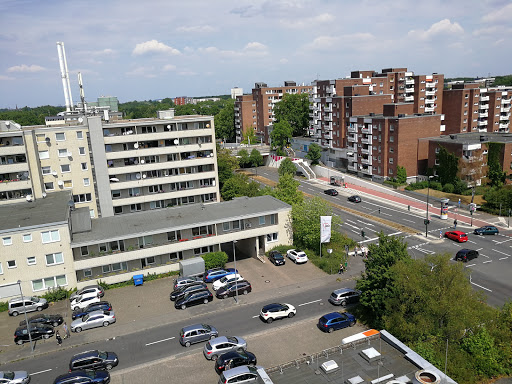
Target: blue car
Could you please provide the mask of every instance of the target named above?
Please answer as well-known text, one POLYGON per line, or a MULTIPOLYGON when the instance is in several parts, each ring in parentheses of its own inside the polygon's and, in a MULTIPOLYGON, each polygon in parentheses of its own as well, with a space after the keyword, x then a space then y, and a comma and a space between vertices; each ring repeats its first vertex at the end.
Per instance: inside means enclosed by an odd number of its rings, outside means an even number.
POLYGON ((106 311, 110 311, 112 310, 112 306, 109 302, 103 301, 99 301, 101 302, 89 304, 85 309, 80 309, 72 313, 72 320, 83 317, 84 316, 89 313, 99 310, 106 311))
POLYGON ((203 278, 204 282, 210 283, 215 281, 227 275, 239 272, 233 268, 228 268, 224 269, 220 268, 215 268, 207 271, 206 272, 203 278))
POLYGON ((323 331, 331 333, 336 330, 348 327, 352 327, 356 322, 355 316, 349 313, 345 312, 332 312, 321 317, 318 322, 318 328, 323 331))

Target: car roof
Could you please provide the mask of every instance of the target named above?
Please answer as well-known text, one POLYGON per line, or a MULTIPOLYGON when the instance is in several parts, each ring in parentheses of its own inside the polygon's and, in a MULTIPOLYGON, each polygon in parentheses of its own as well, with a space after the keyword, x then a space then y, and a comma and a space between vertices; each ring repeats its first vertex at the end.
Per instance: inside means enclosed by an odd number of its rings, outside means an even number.
POLYGON ((461 231, 451 231, 451 233, 459 235, 465 235, 467 234, 461 231))
POLYGON ((248 366, 244 365, 244 366, 235 367, 223 372, 224 378, 228 379, 237 375, 247 373, 256 373, 258 369, 262 367, 256 366, 257 367, 248 366))
MULTIPOLYGON (((326 314, 322 317, 325 318, 327 320, 337 319, 338 318, 343 317, 341 313, 337 312, 334 312, 326 314)), ((346 315, 349 315, 347 312, 346 315)))
MULTIPOLYGON (((41 323, 31 323, 30 326, 31 329, 40 328, 48 329, 49 328, 53 329, 54 328, 50 325, 41 323)), ((27 327, 28 326, 24 325, 16 328, 16 331, 20 331, 27 328, 27 327)))
MULTIPOLYGON (((181 329, 185 332, 193 330, 202 329, 206 328, 203 326, 208 324, 194 324, 192 325, 186 326, 181 329)), ((210 328, 214 329, 212 326, 208 325, 210 328)))
POLYGON ((213 346, 222 343, 228 342, 228 340, 226 336, 220 336, 215 338, 211 340, 210 341, 210 345, 213 346))
POLYGON ((337 294, 349 292, 355 292, 360 293, 360 291, 354 289, 346 288, 341 288, 334 290, 333 293, 337 294))
POLYGON ((98 310, 94 310, 96 311, 93 311, 88 314, 89 316, 89 317, 101 314, 113 316, 114 315, 114 311, 98 310))
POLYGON ((282 306, 286 304, 276 303, 270 303, 272 304, 265 305, 263 308, 263 310, 268 310, 270 309, 282 307, 282 306))
POLYGON ((99 351, 97 350, 88 350, 90 351, 86 351, 79 353, 78 353, 72 356, 72 359, 76 359, 90 357, 94 357, 99 355, 99 351))

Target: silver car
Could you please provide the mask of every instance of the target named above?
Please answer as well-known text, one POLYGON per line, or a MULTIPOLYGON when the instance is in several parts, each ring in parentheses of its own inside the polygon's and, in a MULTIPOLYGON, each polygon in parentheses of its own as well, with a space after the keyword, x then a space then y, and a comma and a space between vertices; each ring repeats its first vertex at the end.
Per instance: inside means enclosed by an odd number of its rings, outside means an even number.
POLYGON ((236 351, 246 351, 247 347, 246 341, 240 337, 228 336, 221 336, 213 339, 207 342, 204 347, 203 352, 206 359, 215 361, 221 355, 227 352, 236 351))
POLYGON ((108 326, 116 322, 115 314, 113 310, 109 311, 94 311, 82 317, 75 320, 71 323, 71 331, 79 333, 83 330, 104 326, 108 326))
POLYGON ((4 384, 22 384, 29 383, 30 381, 30 377, 26 371, 0 371, 0 383, 4 384))

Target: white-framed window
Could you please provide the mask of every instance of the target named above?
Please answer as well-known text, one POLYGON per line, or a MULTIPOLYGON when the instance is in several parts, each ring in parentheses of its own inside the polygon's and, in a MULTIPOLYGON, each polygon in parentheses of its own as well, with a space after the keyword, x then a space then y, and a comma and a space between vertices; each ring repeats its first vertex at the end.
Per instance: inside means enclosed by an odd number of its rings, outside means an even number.
POLYGON ((31 257, 27 257, 27 265, 36 265, 36 257, 34 256, 29 256, 31 257))
POLYGON ((64 183, 64 188, 71 188, 73 187, 73 183, 72 180, 65 180, 64 183))
POLYGON ((87 193, 83 194, 73 195, 73 199, 75 203, 81 203, 88 202, 92 201, 92 194, 90 193, 87 193))
POLYGON ((86 186, 90 186, 90 179, 88 178, 84 178, 83 181, 83 185, 86 186))
POLYGON ((39 156, 40 160, 47 159, 49 159, 50 158, 49 153, 49 151, 47 150, 43 151, 39 151, 39 156))
POLYGON ((45 142, 46 140, 46 134, 36 134, 36 142, 38 143, 45 142))
POLYGON ((82 162, 84 163, 81 163, 81 169, 84 170, 88 170, 88 164, 86 162, 82 162))
POLYGON ((84 277, 91 277, 92 275, 92 269, 86 269, 82 271, 84 272, 83 273, 84 277))
POLYGON ((89 255, 89 251, 87 246, 84 246, 80 247, 80 252, 81 256, 87 256, 89 255))
POLYGON ((112 198, 117 198, 121 197, 121 191, 119 190, 113 190, 111 191, 112 195, 112 198))
POLYGON ((43 244, 48 243, 60 241, 60 237, 59 230, 51 230, 53 231, 49 231, 41 232, 42 242, 43 244))
POLYGON ((270 223, 271 225, 275 225, 276 223, 276 216, 278 215, 274 214, 271 214, 270 217, 270 223))
POLYGON ((79 147, 79 155, 86 155, 85 148, 86 147, 79 147))
POLYGON ((63 164, 60 166, 61 170, 62 173, 66 173, 70 172, 70 165, 68 164, 63 164))
POLYGON ((3 240, 3 245, 6 246, 12 245, 12 237, 5 237, 1 240, 3 240))
POLYGON ((1 262, 0 263, 0 275, 4 274, 3 273, 3 270, 1 262))
POLYGON ((259 219, 259 225, 265 225, 265 216, 260 216, 259 219))
POLYGON ((236 221, 232 221, 232 224, 233 230, 239 230, 240 228, 240 220, 234 220, 236 221))
POLYGON ((16 262, 16 260, 11 260, 7 261, 8 270, 9 269, 13 269, 17 267, 16 262))
POLYGON ((67 285, 67 279, 65 275, 60 275, 58 276, 50 277, 42 279, 33 280, 32 283, 32 288, 34 292, 56 287, 65 286, 67 285))
POLYGON ((66 157, 68 156, 68 152, 67 149, 58 149, 58 157, 66 157))
POLYGON ((213 252, 213 247, 211 246, 204 246, 206 247, 195 248, 194 251, 194 255, 198 255, 205 254, 211 252, 213 252))
POLYGON ((131 204, 130 207, 130 211, 132 212, 141 211, 142 209, 142 207, 140 203, 136 203, 138 204, 131 204))
POLYGON ((44 166, 46 167, 42 167, 42 174, 45 175, 51 174, 51 167, 49 166, 44 166))
POLYGON ((145 258, 146 264, 150 265, 151 264, 155 264, 155 258, 156 257, 153 256, 145 258))
POLYGON ((230 222, 224 222, 223 225, 223 231, 229 231, 230 229, 230 222))
POLYGON ((184 259, 183 258, 183 256, 181 250, 180 252, 176 252, 172 253, 169 254, 170 261, 176 262, 176 261, 184 259))
POLYGON ((64 262, 62 252, 58 252, 58 253, 47 254, 46 257, 46 264, 47 266, 61 264, 64 262))
POLYGON ((181 240, 181 232, 182 231, 179 230, 175 231, 167 232, 167 238, 169 242, 173 242, 181 240))
POLYGON ((75 132, 77 133, 77 139, 83 139, 83 133, 84 132, 80 131, 75 132))
POLYGON ((267 234, 267 243, 269 242, 273 242, 278 240, 278 234, 277 232, 275 233, 267 234))
POLYGON ((90 212, 90 217, 93 218, 95 218, 95 211, 94 209, 90 209, 89 214, 90 212))
POLYGON ((114 263, 111 265, 112 269, 112 271, 116 271, 127 270, 127 263, 125 262, 121 262, 119 263, 114 263))
POLYGON ((56 141, 65 141, 65 133, 57 133, 55 134, 56 138, 56 141))
POLYGON ((389 164, 393 164, 394 161, 393 158, 389 158, 389 164))
POLYGON ((102 267, 102 271, 105 275, 105 273, 109 273, 111 270, 111 266, 109 265, 105 265, 103 266, 102 267))
POLYGON ((45 184, 44 182, 45 189, 46 191, 50 190, 54 190, 55 189, 54 187, 54 183, 52 182, 46 182, 45 184))
POLYGON ((31 242, 32 240, 32 234, 24 234, 23 237, 23 242, 31 242))

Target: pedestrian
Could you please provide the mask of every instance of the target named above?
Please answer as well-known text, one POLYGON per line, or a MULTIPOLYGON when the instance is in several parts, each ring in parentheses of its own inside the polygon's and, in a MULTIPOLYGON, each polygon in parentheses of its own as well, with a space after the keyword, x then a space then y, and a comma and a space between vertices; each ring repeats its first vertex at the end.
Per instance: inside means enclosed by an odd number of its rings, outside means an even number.
POLYGON ((456 229, 457 223, 457 219, 455 219, 453 223, 454 225, 454 229, 456 229))
POLYGON ((340 274, 344 273, 344 267, 343 263, 340 263, 338 274, 340 274))
POLYGON ((65 339, 69 338, 70 336, 70 332, 68 327, 65 321, 63 324, 63 329, 65 333, 64 338, 65 339))
POLYGON ((439 235, 440 240, 442 237, 442 230, 440 230, 439 235))
POLYGON ((62 342, 62 339, 59 333, 59 331, 56 332, 56 337, 58 345, 61 346, 62 342))

